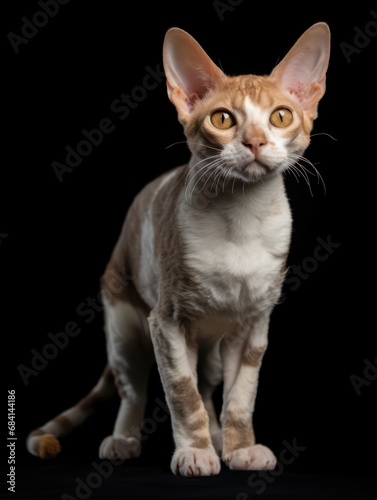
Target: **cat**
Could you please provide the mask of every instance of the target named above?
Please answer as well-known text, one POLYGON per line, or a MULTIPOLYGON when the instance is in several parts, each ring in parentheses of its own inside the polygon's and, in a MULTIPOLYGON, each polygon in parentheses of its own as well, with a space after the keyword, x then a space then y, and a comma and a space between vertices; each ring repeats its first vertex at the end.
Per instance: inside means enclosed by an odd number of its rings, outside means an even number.
POLYGON ((32 454, 45 458, 55 457, 61 448, 58 440, 80 424, 118 390, 121 402, 113 433, 102 441, 98 454, 105 459, 126 459, 140 456, 140 431, 145 407, 148 376, 151 367, 156 359, 170 414, 176 448, 171 461, 171 472, 185 476, 215 475, 220 472, 220 457, 230 469, 269 470, 276 466, 276 457, 267 446, 256 444, 252 421, 260 367, 267 344, 269 317, 280 296, 290 243, 292 221, 282 176, 307 148, 319 100, 323 97, 330 50, 330 31, 326 23, 316 23, 305 32, 269 76, 226 76, 189 34, 178 28, 169 29, 164 39, 163 60, 169 98, 175 106, 192 155, 188 164, 167 172, 150 183, 137 195, 128 212, 119 238, 101 280, 104 305, 108 364, 96 386, 77 404, 29 434, 26 447, 32 454), (214 390, 223 380, 223 407, 218 421, 212 399, 214 390))

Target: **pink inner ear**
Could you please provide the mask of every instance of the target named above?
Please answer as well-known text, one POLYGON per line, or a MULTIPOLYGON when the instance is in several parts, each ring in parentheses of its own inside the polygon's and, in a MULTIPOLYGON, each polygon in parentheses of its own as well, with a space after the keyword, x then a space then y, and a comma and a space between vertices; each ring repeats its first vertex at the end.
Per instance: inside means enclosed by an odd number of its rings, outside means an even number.
POLYGON ((307 30, 299 39, 285 57, 273 71, 271 77, 278 81, 285 88, 295 95, 305 110, 313 109, 321 98, 325 91, 325 87, 326 71, 328 66, 330 46, 329 30, 326 24, 322 23, 318 23, 307 30))
POLYGON ((210 76, 211 71, 208 67, 206 71, 205 61, 202 61, 200 55, 195 51, 193 47, 189 47, 187 43, 183 44, 178 42, 170 46, 166 66, 173 87, 177 86, 183 91, 187 98, 191 95, 197 95, 201 97, 207 91, 211 80, 210 76))
POLYGON ((177 28, 172 28, 167 34, 165 39, 163 55, 164 55, 164 67, 167 79, 169 97, 181 112, 186 114, 190 114, 196 101, 201 98, 212 88, 216 85, 216 82, 224 76, 220 69, 216 66, 196 41, 187 33, 177 28))
POLYGON ((307 49, 296 54, 292 62, 287 64, 287 66, 283 74, 282 81, 283 85, 290 89, 294 89, 297 87, 305 87, 309 86, 314 82, 318 82, 321 80, 325 59, 323 52, 317 48, 313 50, 307 49))
POLYGON ((197 93, 191 93, 189 96, 189 102, 193 105, 195 105, 195 102, 199 99, 200 99, 201 95, 200 97, 197 93))

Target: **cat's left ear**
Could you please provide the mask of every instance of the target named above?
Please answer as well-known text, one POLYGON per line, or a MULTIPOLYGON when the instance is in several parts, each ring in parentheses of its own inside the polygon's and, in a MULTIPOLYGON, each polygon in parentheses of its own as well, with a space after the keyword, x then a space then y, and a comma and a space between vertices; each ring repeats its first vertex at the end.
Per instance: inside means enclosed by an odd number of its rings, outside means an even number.
POLYGON ((163 49, 163 60, 164 68, 167 80, 167 87, 169 99, 173 102, 177 109, 180 121, 184 123, 187 117, 191 114, 197 100, 201 98, 211 89, 215 87, 217 82, 226 76, 213 62, 193 37, 183 30, 176 28, 170 28, 166 34, 163 49))
POLYGON ((276 81, 284 88, 294 95, 295 95, 304 111, 311 111, 316 113, 318 103, 324 94, 326 86, 326 72, 328 67, 330 52, 330 30, 326 23, 320 22, 312 26, 302 35, 280 63, 275 67, 271 74, 271 78, 276 81))

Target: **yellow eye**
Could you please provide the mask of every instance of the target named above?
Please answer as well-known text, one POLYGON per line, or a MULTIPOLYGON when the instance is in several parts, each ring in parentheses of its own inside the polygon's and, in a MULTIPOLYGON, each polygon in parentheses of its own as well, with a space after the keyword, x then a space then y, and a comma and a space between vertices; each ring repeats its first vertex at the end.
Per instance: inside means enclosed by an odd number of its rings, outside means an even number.
POLYGON ((272 112, 272 113, 270 117, 270 121, 272 125, 282 128, 282 127, 286 127, 292 123, 293 117, 292 113, 289 109, 285 108, 279 108, 272 112))
POLYGON ((211 114, 211 122, 216 128, 225 130, 230 128, 236 124, 235 120, 231 114, 228 111, 224 110, 218 110, 211 114))

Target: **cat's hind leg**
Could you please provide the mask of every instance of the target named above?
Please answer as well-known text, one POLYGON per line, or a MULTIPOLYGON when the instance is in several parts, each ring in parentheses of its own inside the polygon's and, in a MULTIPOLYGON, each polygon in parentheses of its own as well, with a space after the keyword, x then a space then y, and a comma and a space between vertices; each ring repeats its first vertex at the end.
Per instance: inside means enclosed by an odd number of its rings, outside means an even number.
POLYGON ((92 390, 83 398, 77 404, 66 410, 29 434, 26 441, 27 448, 30 453, 43 459, 49 459, 53 458, 59 453, 61 448, 59 438, 65 437, 74 429, 84 423, 87 418, 94 414, 97 409, 101 404, 105 404, 114 395, 115 391, 114 377, 108 364, 99 380, 92 390))
POLYGON ((117 417, 112 435, 107 437, 102 441, 99 451, 100 458, 115 459, 124 459, 138 457, 141 451, 140 443, 141 429, 147 398, 147 387, 149 371, 153 361, 153 349, 147 334, 148 324, 143 318, 143 313, 128 302, 119 300, 110 305, 105 299, 105 328, 107 341, 108 361, 114 375, 115 381, 121 401, 117 417))

